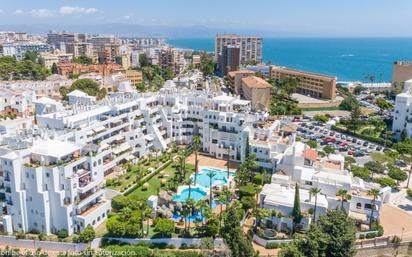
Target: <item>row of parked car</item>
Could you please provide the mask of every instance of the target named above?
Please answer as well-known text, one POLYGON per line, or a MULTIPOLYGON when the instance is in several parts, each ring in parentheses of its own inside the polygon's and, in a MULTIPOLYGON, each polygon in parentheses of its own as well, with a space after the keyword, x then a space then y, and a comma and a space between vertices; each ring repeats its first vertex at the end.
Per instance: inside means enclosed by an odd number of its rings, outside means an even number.
POLYGON ((327 128, 325 128, 323 123, 313 122, 308 123, 302 122, 297 130, 298 136, 307 139, 313 140, 322 146, 328 145, 333 147, 337 150, 341 152, 347 152, 348 155, 352 155, 356 157, 361 157, 369 154, 374 151, 381 151, 382 147, 373 143, 348 135, 330 130, 327 128))

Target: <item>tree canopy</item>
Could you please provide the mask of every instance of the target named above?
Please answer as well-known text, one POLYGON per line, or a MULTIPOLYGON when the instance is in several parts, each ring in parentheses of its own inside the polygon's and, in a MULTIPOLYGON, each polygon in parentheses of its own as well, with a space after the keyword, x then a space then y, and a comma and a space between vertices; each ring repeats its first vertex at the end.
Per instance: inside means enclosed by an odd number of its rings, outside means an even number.
POLYGON ((328 211, 326 215, 321 216, 318 223, 312 226, 306 234, 295 236, 293 242, 283 247, 278 256, 283 257, 351 257, 355 255, 355 251, 356 229, 354 221, 350 218, 344 210, 339 208, 336 210, 328 211))
POLYGON ((69 93, 75 90, 79 90, 84 92, 91 96, 95 96, 99 99, 101 99, 105 97, 107 93, 105 89, 104 88, 100 89, 100 85, 95 81, 91 79, 86 78, 84 79, 79 79, 74 82, 69 88, 65 88, 65 87, 60 88, 60 93, 62 94, 63 98, 66 98, 68 93, 69 93))
POLYGON ((31 54, 22 61, 18 61, 13 57, 8 56, 0 57, 0 79, 3 80, 45 80, 51 73, 48 69, 32 60, 31 59, 35 58, 31 54))

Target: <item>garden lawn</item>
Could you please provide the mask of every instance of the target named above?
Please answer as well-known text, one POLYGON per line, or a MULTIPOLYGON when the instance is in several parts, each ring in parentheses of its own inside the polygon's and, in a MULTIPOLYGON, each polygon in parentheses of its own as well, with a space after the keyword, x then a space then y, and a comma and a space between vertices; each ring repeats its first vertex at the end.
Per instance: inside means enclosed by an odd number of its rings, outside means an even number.
MULTIPOLYGON (((159 178, 161 172, 162 173, 163 172, 164 175, 168 174, 168 178, 163 178, 169 180, 175 175, 176 169, 173 164, 170 164, 157 175, 152 178, 147 182, 149 186, 147 190, 143 188, 143 186, 138 188, 129 194, 129 196, 134 195, 141 199, 147 200, 146 199, 151 195, 157 195, 158 191, 161 187, 160 182, 162 178, 159 178)), ((194 165, 188 164, 186 164, 187 174, 186 173, 186 178, 188 178, 194 171, 194 165)))

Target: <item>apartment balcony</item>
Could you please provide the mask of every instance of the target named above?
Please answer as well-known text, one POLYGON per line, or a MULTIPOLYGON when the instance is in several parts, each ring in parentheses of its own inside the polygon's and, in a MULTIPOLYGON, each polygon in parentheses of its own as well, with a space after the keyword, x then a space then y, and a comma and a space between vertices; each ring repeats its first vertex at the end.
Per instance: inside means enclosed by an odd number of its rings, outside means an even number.
POLYGON ((80 186, 79 184, 78 192, 82 194, 83 194, 95 187, 99 185, 100 183, 99 181, 95 180, 88 179, 90 180, 87 181, 79 182, 80 186))
POLYGON ((98 189, 97 191, 84 194, 76 201, 77 205, 77 208, 80 209, 84 207, 88 204, 94 200, 95 200, 100 197, 103 197, 105 193, 105 191, 101 189, 98 189))
POLYGON ((105 209, 111 208, 110 207, 110 202, 109 202, 105 200, 101 200, 96 203, 91 204, 85 207, 81 210, 79 212, 78 216, 85 218, 95 212, 102 212, 98 210, 105 209))

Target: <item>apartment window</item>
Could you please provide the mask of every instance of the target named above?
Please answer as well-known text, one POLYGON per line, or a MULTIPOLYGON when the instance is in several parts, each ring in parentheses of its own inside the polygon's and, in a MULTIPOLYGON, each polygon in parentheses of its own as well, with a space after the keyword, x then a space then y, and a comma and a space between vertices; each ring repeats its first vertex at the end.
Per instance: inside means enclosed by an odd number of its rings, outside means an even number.
POLYGON ((49 178, 50 176, 50 175, 47 171, 46 173, 46 177, 49 178))
POLYGON ((361 209, 362 208, 362 204, 361 203, 357 203, 356 206, 357 209, 361 209))
POLYGON ((372 209, 372 205, 367 203, 364 205, 365 210, 366 209, 372 209))

